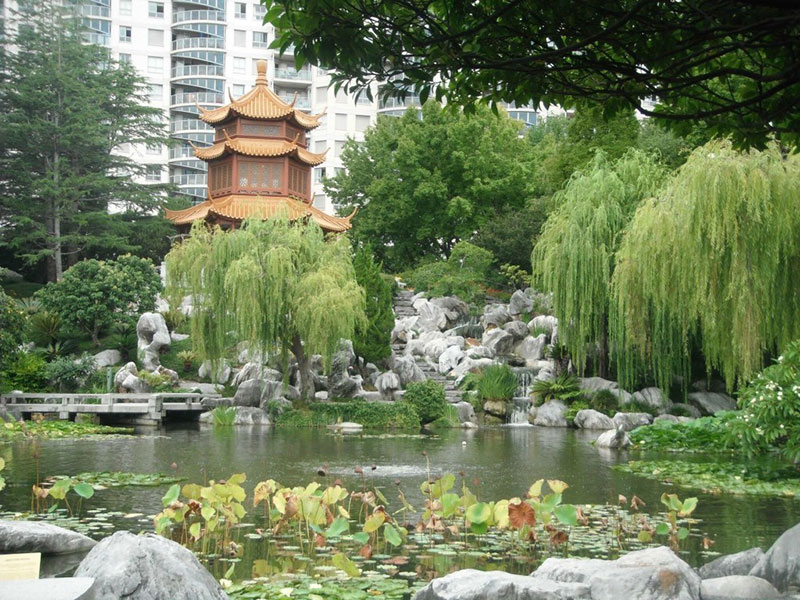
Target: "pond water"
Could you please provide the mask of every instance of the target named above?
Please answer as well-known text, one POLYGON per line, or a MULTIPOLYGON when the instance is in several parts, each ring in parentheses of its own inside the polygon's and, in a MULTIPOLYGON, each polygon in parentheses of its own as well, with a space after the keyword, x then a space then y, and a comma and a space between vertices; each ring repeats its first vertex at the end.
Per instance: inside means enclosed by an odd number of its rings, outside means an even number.
MULTIPOLYGON (((480 501, 523 496, 532 482, 540 478, 560 479, 570 484, 563 501, 576 504, 616 504, 618 495, 638 496, 647 503, 646 512, 661 511, 659 496, 665 491, 698 496, 697 520, 685 559, 696 566, 708 560, 701 552, 700 541, 705 534, 715 542, 713 553, 730 553, 754 546, 768 547, 783 531, 800 521, 800 500, 705 494, 699 490, 691 492, 612 470, 612 465, 632 459, 664 457, 651 453, 604 451, 591 446, 597 432, 553 428, 513 427, 445 432, 436 436, 399 436, 386 435, 342 436, 309 429, 237 428, 185 426, 159 430, 139 436, 64 440, 22 441, 0 445, 0 456, 6 460, 5 476, 8 486, 0 495, 3 511, 22 511, 30 509, 30 488, 36 481, 37 467, 41 477, 92 471, 161 472, 185 477, 188 483, 223 478, 235 472, 247 473, 248 511, 253 484, 269 477, 289 486, 340 479, 349 490, 361 489, 361 477, 353 469, 362 466, 368 485, 378 485, 391 502, 397 498, 396 484, 401 486, 413 506, 423 505, 419 486, 427 477, 428 459, 432 475, 461 472, 480 501), (328 473, 327 479, 316 474, 323 465, 328 473)), ((98 491, 82 508, 83 515, 115 511, 91 532, 98 538, 114 528, 153 531, 151 516, 161 509, 161 499, 168 486, 126 487, 98 491), (139 518, 122 518, 126 513, 143 513, 139 518)))

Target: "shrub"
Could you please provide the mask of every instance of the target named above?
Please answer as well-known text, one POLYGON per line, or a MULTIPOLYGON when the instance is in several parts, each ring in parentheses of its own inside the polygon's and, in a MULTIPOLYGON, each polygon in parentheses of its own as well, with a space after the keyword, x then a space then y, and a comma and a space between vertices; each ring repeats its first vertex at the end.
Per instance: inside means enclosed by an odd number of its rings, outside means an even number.
POLYGON ((39 310, 31 315, 28 321, 28 334, 31 340, 39 347, 46 347, 59 341, 61 337, 61 318, 58 312, 47 310, 39 310))
POLYGON ((578 412, 590 408, 589 403, 584 399, 574 401, 568 408, 565 417, 567 421, 574 421, 575 418, 578 412))
POLYGON ((434 296, 443 296, 454 295, 469 303, 483 305, 485 300, 487 278, 489 277, 493 256, 490 252, 467 242, 462 241, 455 245, 448 260, 424 263, 405 275, 406 282, 417 291, 427 291, 434 296))
POLYGON ((161 313, 165 320, 165 324, 170 332, 176 331, 186 323, 186 317, 178 308, 172 308, 162 313, 161 313))
POLYGON ((13 299, 0 289, 0 368, 2 368, 8 358, 12 356, 23 340, 23 334, 25 327, 25 315, 23 311, 13 299))
POLYGON ((17 352, 4 371, 0 375, 0 387, 7 390, 20 390, 26 392, 39 392, 45 390, 47 385, 46 362, 41 356, 35 353, 17 352))
POLYGON ((739 446, 746 455, 750 457, 768 452, 774 449, 779 454, 795 463, 800 463, 800 339, 788 345, 784 352, 773 365, 765 368, 746 386, 740 390, 738 402, 741 409, 741 418, 731 422, 727 443, 733 446, 739 446))
POLYGON ((292 409, 279 412, 276 407, 268 406, 270 417, 277 426, 286 427, 323 427, 340 421, 350 421, 360 423, 367 429, 389 429, 420 430, 420 420, 415 410, 409 404, 401 402, 391 403, 374 403, 361 400, 350 400, 350 401, 330 403, 313 403, 305 410, 292 409))
POLYGON ((591 408, 607 415, 612 416, 618 409, 618 398, 610 390, 605 389, 596 391, 591 397, 591 408))
POLYGON ((687 406, 681 405, 674 405, 669 409, 668 414, 679 417, 692 417, 693 415, 691 410, 687 406))
POLYGON ((409 384, 403 397, 403 401, 411 405, 418 416, 422 424, 426 424, 435 420, 444 415, 447 404, 444 389, 442 385, 432 380, 427 380, 422 382, 416 382, 409 384))
POLYGON ((505 364, 498 364, 496 365, 491 365, 483 369, 477 384, 477 390, 480 397, 483 401, 491 400, 495 400, 507 401, 512 399, 517 389, 518 385, 517 379, 515 374, 509 366, 505 364))
POLYGON ((523 289, 529 285, 530 281, 530 274, 519 266, 506 263, 500 266, 500 273, 506 285, 512 290, 523 289))
POLYGON ((636 412, 641 413, 646 413, 656 417, 659 414, 657 409, 647 404, 631 398, 631 400, 625 404, 624 409, 620 411, 623 412, 632 413, 636 412))
POLYGON ((535 396, 537 401, 542 403, 552 400, 559 400, 568 405, 582 397, 583 393, 578 384, 577 377, 565 373, 551 380, 535 380, 532 388, 532 392, 535 396))
POLYGON ((384 360, 391 356, 390 336, 395 322, 393 310, 393 289, 382 276, 380 265, 374 262, 371 248, 367 246, 358 250, 355 254, 353 262, 357 283, 364 289, 366 302, 365 309, 367 320, 366 326, 358 330, 353 342, 354 350, 357 355, 362 357, 368 362, 376 363, 384 360))
POLYGON ((226 406, 216 406, 211 412, 212 422, 214 426, 231 426, 234 424, 236 416, 236 407, 232 406, 224 407, 226 406))
POLYGON ((79 360, 75 361, 68 356, 57 358, 45 366, 45 375, 50 385, 59 392, 73 392, 85 385, 93 373, 95 368, 93 357, 87 354, 83 354, 79 360))
POLYGON ((139 373, 139 377, 147 383, 153 392, 168 392, 172 390, 174 386, 170 377, 157 373, 151 373, 140 369, 139 373))

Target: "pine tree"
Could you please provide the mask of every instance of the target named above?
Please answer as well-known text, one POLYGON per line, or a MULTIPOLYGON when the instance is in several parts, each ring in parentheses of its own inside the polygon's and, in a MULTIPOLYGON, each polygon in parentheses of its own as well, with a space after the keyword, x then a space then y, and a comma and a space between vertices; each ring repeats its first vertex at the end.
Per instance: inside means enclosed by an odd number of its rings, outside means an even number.
POLYGON ((357 249, 354 258, 354 266, 357 282, 365 290, 367 326, 357 333, 354 342, 354 352, 369 362, 380 362, 391 356, 391 332, 394 326, 392 287, 382 278, 380 265, 375 262, 371 248, 367 246, 357 249))

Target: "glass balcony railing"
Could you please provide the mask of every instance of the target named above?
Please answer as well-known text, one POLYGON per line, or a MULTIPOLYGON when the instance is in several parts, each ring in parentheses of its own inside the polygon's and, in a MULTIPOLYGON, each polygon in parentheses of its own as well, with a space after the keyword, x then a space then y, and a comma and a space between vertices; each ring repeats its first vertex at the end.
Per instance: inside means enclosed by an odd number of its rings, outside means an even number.
POLYGON ((92 32, 83 32, 82 36, 85 42, 92 44, 101 45, 110 45, 110 37, 109 35, 92 32))
POLYGON ((89 4, 85 4, 80 6, 80 14, 83 16, 91 17, 110 18, 110 8, 106 6, 102 6, 89 4))
POLYGON ((224 75, 224 70, 222 66, 210 65, 185 65, 172 68, 171 73, 171 78, 182 77, 197 77, 218 76, 220 77, 224 75))
POLYGON ((409 95, 403 99, 391 97, 387 98, 380 98, 378 108, 380 109, 403 108, 411 106, 421 106, 419 96, 415 95, 409 95))
POLYGON ((225 15, 223 11, 209 10, 188 10, 186 11, 178 11, 173 13, 173 24, 190 21, 225 21, 225 15))
POLYGON ((170 122, 170 130, 172 133, 189 131, 203 131, 212 129, 208 124, 198 119, 181 119, 170 122))
POLYGON ((293 80, 310 81, 311 79, 311 74, 310 70, 301 70, 282 68, 275 69, 275 79, 282 79, 293 80))
POLYGON ((205 92, 197 92, 193 93, 182 93, 170 95, 170 105, 193 104, 196 102, 201 105, 206 104, 224 104, 224 95, 215 93, 205 92))
POLYGON ((213 37, 189 37, 172 41, 172 51, 188 49, 224 49, 225 45, 225 42, 223 38, 213 37))
POLYGON ((204 173, 200 174, 190 174, 170 175, 170 183, 177 185, 205 186, 207 182, 207 175, 204 173))
MULTIPOLYGON (((311 109, 311 104, 309 97, 304 97, 298 96, 294 104, 295 108, 306 109, 311 109)), ((285 102, 290 104, 294 99, 294 95, 289 95, 279 94, 279 97, 285 102)))

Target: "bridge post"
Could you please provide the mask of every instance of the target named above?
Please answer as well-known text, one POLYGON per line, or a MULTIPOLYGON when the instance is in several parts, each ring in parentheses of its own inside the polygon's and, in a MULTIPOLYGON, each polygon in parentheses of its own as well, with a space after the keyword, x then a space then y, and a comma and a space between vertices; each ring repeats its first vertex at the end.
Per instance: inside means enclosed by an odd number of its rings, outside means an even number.
POLYGON ((61 399, 61 408, 59 412, 59 420, 69 420, 69 412, 67 406, 69 402, 69 398, 63 397, 61 399))
POLYGON ((158 422, 162 421, 164 415, 163 400, 161 396, 157 394, 153 394, 148 401, 148 418, 152 419, 158 422))

